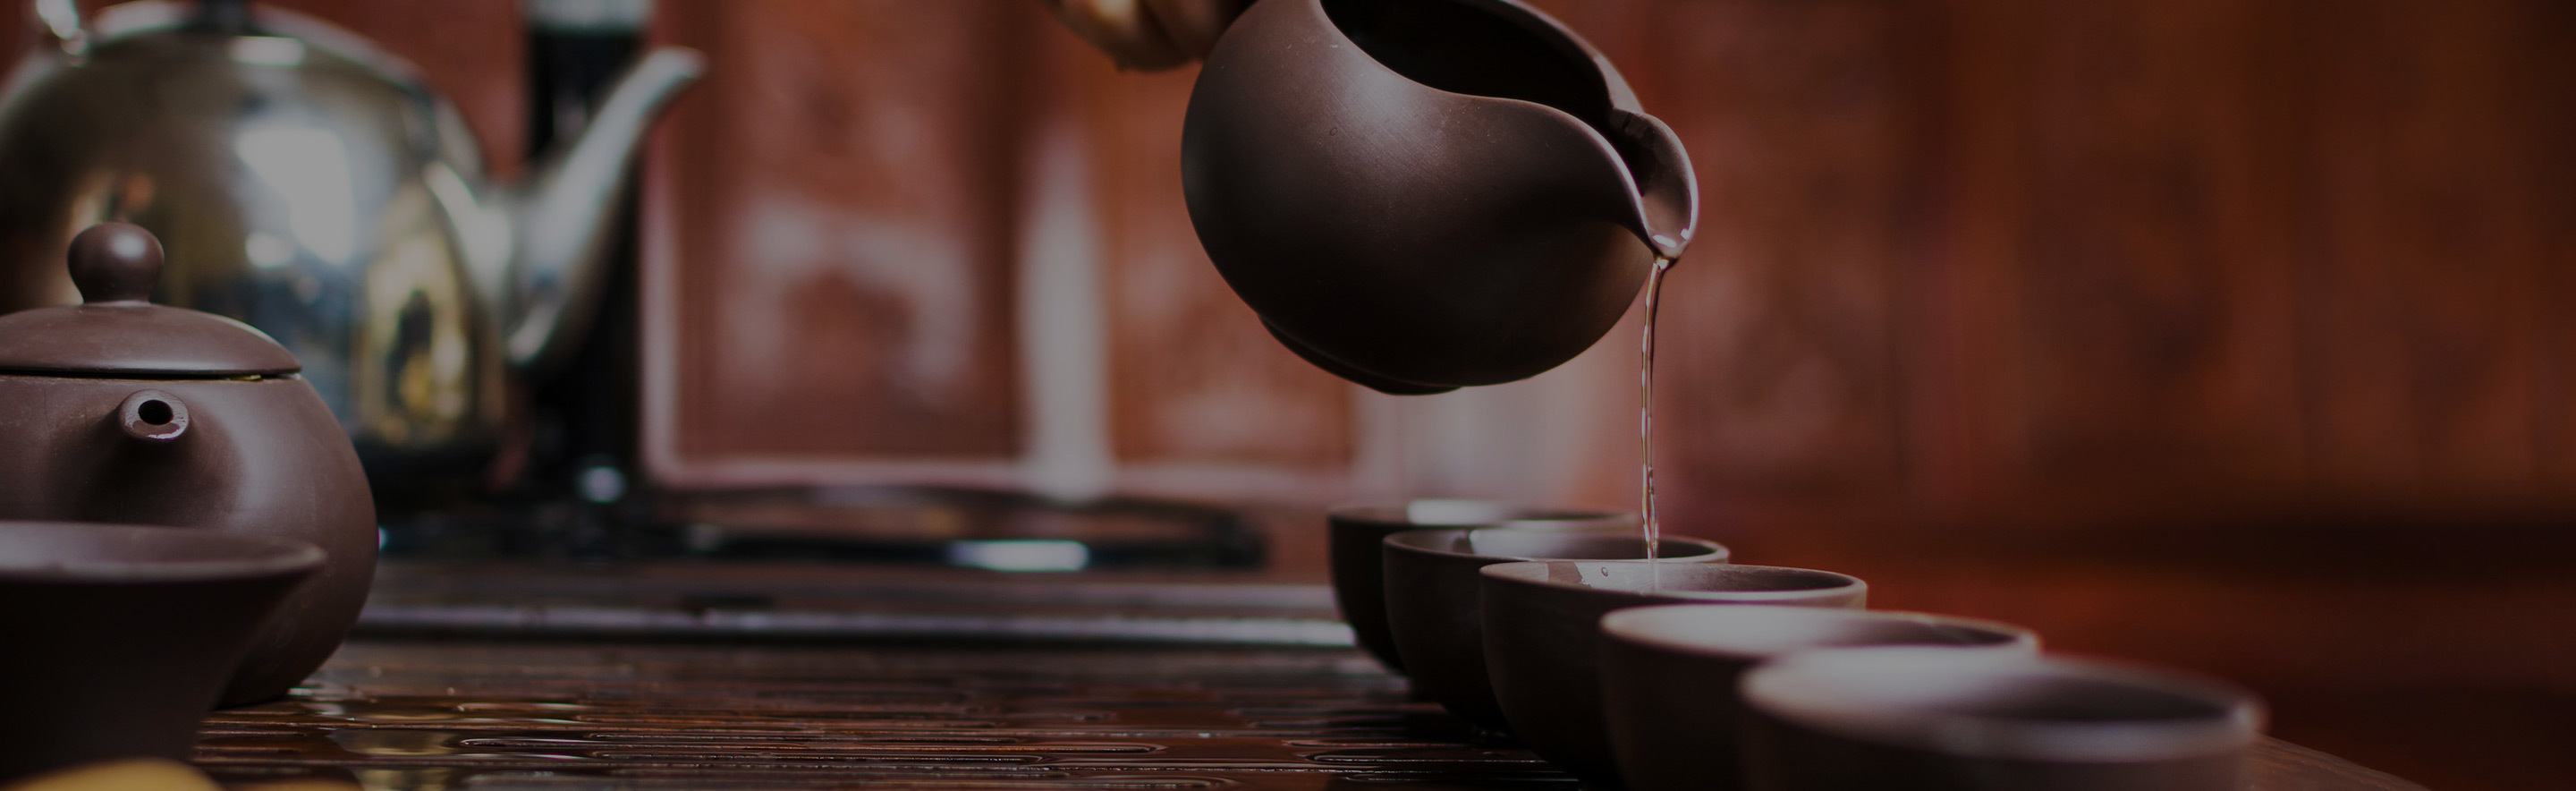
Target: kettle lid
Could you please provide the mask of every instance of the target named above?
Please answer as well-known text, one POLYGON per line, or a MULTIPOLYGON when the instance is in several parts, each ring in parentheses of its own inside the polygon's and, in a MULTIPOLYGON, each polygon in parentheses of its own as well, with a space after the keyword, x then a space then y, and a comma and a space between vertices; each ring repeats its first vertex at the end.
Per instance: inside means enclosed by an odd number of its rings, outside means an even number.
POLYGON ((0 316, 0 373, 136 374, 147 378, 188 378, 281 375, 301 370, 294 355, 267 335, 244 323, 212 314, 147 302, 163 263, 162 247, 154 236, 139 226, 110 222, 92 226, 73 239, 68 252, 70 274, 84 299, 84 304, 37 308, 0 316))

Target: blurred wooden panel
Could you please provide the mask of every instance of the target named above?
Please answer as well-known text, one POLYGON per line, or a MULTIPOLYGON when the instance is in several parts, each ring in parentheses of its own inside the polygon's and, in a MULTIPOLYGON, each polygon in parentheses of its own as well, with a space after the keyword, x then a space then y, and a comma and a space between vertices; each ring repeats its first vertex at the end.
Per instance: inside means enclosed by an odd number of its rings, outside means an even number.
MULTIPOLYGON (((1905 391, 1896 345, 1908 264, 1918 259, 1923 180, 1927 163, 1923 131, 1933 120, 1917 79, 1923 55, 1906 38, 1921 14, 1903 3, 1878 0, 1801 3, 1757 1, 1665 3, 1654 16, 1635 15, 1597 40, 1631 76, 1646 107, 1680 133, 1697 172, 1703 202, 1696 242, 1667 277, 1658 324, 1658 437, 1665 458, 1695 486, 1791 492, 1820 497, 1887 496, 1904 487, 1902 404, 1905 391)), ((1633 337, 1608 341, 1634 347, 1633 337)))
POLYGON ((658 212, 677 271, 664 273, 667 302, 675 403, 664 414, 678 454, 676 476, 725 478, 725 465, 875 462, 932 459, 1010 461, 1020 443, 1016 353, 1012 318, 1015 145, 1023 119, 1024 36, 1043 16, 1011 4, 768 0, 758 3, 668 2, 661 5, 658 31, 708 53, 709 77, 680 106, 652 163, 669 205, 658 212))
POLYGON ((1787 3, 1752 0, 1645 0, 1564 9, 1624 67, 1649 106, 1687 138, 1706 194, 1702 239, 1669 286, 1665 344, 1675 412, 1665 437, 1682 499, 1749 516, 1871 512, 1999 524, 2116 513, 2145 501, 2223 511, 2243 502, 2395 501, 2534 508, 2576 502, 2576 324, 2552 303, 2576 294, 2576 158, 2569 149, 2576 54, 2550 43, 2576 30, 2576 9, 2536 0, 2427 4, 2060 3, 2008 0, 1787 3))
POLYGON ((2284 93, 2282 41, 2265 38, 2265 6, 2216 0, 2153 3, 2030 3, 2026 26, 2007 39, 1961 43, 2005 47, 2009 73, 1976 89, 2007 92, 2000 102, 1964 95, 1973 108, 2008 112, 2008 138, 1986 142, 2019 150, 2010 182, 2014 247, 2008 264, 2014 292, 1990 295, 1996 307, 2020 313, 2016 336, 1991 340, 2019 345, 2019 368, 1978 372, 1991 377, 1988 404, 2014 409, 2020 432, 2016 476, 2027 487, 2129 488, 2143 478, 2165 486, 2226 489, 2293 484, 2301 477, 2289 202, 2284 199, 2287 154, 2275 108, 2284 93))
POLYGON ((1352 386, 1303 362, 1273 339, 1218 275, 1199 245, 1182 194, 1179 157, 1182 123, 1196 68, 1148 74, 1116 72, 1099 53, 1074 45, 1070 36, 1057 31, 1059 66, 1080 75, 1078 88, 1097 187, 1109 326, 1113 440, 1118 459, 1134 464, 1246 465, 1334 472, 1348 466, 1353 448, 1352 386))
POLYGON ((2516 66, 2509 78, 2521 97, 2558 97, 2521 101, 2516 125, 2520 156, 2530 158, 2530 165, 2511 168, 2514 188, 2522 198, 2531 256, 2538 265, 2537 286, 2530 297, 2540 302, 2535 350, 2540 362, 2534 385, 2536 440, 2535 461, 2545 491, 2576 490, 2576 312, 2563 307, 2576 304, 2576 220, 2576 167, 2576 154, 2565 143, 2576 138, 2576 101, 2563 100, 2576 94, 2576 49, 2563 46, 2567 36, 2576 30, 2576 4, 2529 2, 2517 6, 2518 17, 2505 33, 2516 66))
POLYGON ((2543 290, 2543 273, 2576 264, 2564 241, 2571 215, 2564 186, 2576 175, 2564 130, 2571 61, 2562 43, 2572 17, 2564 3, 2483 0, 2444 4, 2311 4, 2302 96, 2308 112, 2301 176, 2304 351, 2318 483, 2337 490, 2490 498, 2534 495, 2543 446, 2567 441, 2539 433, 2543 408, 2563 419, 2565 402, 2537 402, 2542 316, 2563 313, 2568 292, 2543 290), (2553 136, 2539 120, 2545 112, 2561 119, 2553 136))

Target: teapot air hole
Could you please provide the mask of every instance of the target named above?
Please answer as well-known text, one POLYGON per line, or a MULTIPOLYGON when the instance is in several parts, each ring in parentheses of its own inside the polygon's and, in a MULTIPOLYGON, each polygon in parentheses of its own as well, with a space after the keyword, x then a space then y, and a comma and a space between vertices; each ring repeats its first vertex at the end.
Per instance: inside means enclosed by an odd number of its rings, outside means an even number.
POLYGON ((178 438, 188 430, 189 415, 185 404, 167 392, 156 390, 144 390, 130 394, 119 407, 116 420, 125 432, 137 439, 152 442, 167 442, 178 438))

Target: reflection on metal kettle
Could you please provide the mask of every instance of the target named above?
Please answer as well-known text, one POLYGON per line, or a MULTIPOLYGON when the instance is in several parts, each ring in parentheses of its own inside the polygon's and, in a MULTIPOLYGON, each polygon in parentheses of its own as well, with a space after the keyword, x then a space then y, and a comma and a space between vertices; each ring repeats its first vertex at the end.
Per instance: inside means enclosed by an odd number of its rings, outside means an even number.
POLYGON ((0 101, 0 312, 77 301, 57 258, 72 233, 101 220, 124 220, 150 228, 171 251, 161 301, 240 318, 292 349, 380 482, 424 471, 470 470, 492 452, 510 410, 505 377, 543 369, 575 347, 593 312, 618 198, 629 182, 629 165, 650 123, 703 69, 695 51, 664 47, 637 60, 606 96, 583 134, 534 161, 520 185, 487 184, 480 151, 456 112, 407 66, 343 30, 301 15, 231 0, 126 2, 83 21, 69 0, 35 0, 49 42, 17 66, 0 101))

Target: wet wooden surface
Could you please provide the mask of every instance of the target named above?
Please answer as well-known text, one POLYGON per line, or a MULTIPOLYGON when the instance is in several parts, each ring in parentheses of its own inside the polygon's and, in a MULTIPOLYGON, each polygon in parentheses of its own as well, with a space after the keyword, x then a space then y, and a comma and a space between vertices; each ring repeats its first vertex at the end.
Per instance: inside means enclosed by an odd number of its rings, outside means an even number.
MULTIPOLYGON (((287 700, 217 713, 206 726, 194 761, 227 784, 246 785, 307 777, 358 783, 374 791, 451 788, 540 791, 613 788, 818 789, 854 786, 1127 789, 1576 789, 1580 786, 1516 745, 1477 739, 1436 706, 1408 701, 1402 684, 1355 650, 1138 648, 1109 645, 784 647, 361 641, 346 646, 309 684, 287 700)), ((2312 751, 2268 739, 2255 750, 2257 791, 2413 791, 2421 787, 2312 751)))

